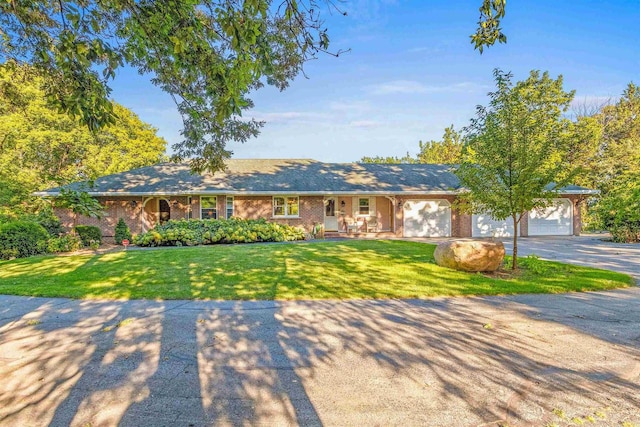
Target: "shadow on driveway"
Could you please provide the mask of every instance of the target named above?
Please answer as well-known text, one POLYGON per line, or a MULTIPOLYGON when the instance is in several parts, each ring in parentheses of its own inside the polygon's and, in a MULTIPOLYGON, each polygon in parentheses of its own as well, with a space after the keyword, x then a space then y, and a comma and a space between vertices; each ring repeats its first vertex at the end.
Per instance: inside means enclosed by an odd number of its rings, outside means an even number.
POLYGON ((569 418, 606 416, 600 423, 640 422, 640 287, 614 292, 474 298, 445 298, 428 300, 261 302, 120 301, 98 302, 0 296, 0 424, 5 425, 256 425, 478 425, 486 423, 507 423, 513 426, 562 422, 554 412, 560 410, 569 418))

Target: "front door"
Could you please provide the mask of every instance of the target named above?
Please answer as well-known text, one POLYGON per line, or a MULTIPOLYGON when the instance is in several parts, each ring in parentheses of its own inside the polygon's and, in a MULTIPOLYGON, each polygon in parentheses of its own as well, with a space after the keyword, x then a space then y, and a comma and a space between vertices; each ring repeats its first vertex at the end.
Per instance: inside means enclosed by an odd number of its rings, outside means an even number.
POLYGON ((329 198, 325 200, 325 210, 324 227, 326 231, 338 231, 338 218, 336 212, 336 198, 329 198))

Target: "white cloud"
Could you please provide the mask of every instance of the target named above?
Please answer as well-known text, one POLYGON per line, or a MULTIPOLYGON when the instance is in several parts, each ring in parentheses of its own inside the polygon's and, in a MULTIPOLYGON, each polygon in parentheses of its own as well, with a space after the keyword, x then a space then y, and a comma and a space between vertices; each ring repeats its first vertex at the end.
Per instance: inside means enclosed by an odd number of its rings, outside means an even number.
POLYGON ((357 128, 369 128, 379 126, 381 123, 377 121, 371 120, 357 120, 349 122, 349 126, 357 128))
POLYGON ((336 112, 364 112, 368 111, 372 109, 371 103, 368 101, 333 101, 329 103, 329 109, 336 112))
POLYGON ((458 92, 474 92, 487 89, 488 86, 472 82, 464 82, 442 85, 427 85, 421 82, 410 80, 396 80, 371 86, 368 89, 371 94, 378 95, 401 94, 418 94, 435 93, 458 92))
POLYGON ((326 115, 318 112, 287 111, 289 112, 255 112, 247 115, 258 121, 264 121, 268 123, 283 123, 304 122, 312 120, 317 120, 326 118, 326 115))

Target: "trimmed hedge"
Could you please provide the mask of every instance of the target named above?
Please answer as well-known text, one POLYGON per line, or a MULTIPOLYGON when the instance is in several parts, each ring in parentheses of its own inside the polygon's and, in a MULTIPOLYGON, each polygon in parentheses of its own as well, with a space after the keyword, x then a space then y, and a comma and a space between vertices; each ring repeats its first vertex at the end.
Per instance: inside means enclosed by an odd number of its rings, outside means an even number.
POLYGON ((0 259, 4 259, 21 258, 46 253, 47 251, 47 242, 50 236, 46 229, 39 224, 33 222, 23 221, 14 221, 0 226, 0 259))
POLYGON ((75 230, 80 238, 84 246, 87 247, 95 245, 100 245, 102 242, 102 235, 101 231, 98 227, 94 226, 76 225, 75 230))
POLYGON ((305 239, 305 232, 300 228, 268 222, 264 219, 254 220, 232 218, 215 220, 211 219, 199 220, 171 220, 162 225, 158 225, 151 231, 134 237, 133 243, 139 246, 182 246, 205 245, 221 243, 243 243, 292 241, 305 239))

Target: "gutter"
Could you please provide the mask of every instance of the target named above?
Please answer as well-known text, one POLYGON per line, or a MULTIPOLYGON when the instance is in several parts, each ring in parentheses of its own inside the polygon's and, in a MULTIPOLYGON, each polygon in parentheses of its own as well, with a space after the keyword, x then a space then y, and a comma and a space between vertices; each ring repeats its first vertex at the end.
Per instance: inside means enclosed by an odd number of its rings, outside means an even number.
MULTIPOLYGON (((310 191, 237 191, 219 190, 217 191, 149 192, 86 192, 90 195, 96 197, 128 197, 151 196, 195 196, 210 195, 233 196, 243 195, 248 196, 276 196, 280 195, 311 196, 344 196, 367 195, 386 196, 390 194, 396 195, 409 196, 414 195, 418 196, 431 195, 458 195, 465 192, 464 190, 422 190, 400 191, 310 191)), ((569 190, 567 191, 560 191, 556 194, 563 195, 595 195, 600 194, 600 190, 569 190)), ((35 192, 31 195, 42 197, 56 197, 60 193, 40 192, 35 192)))

